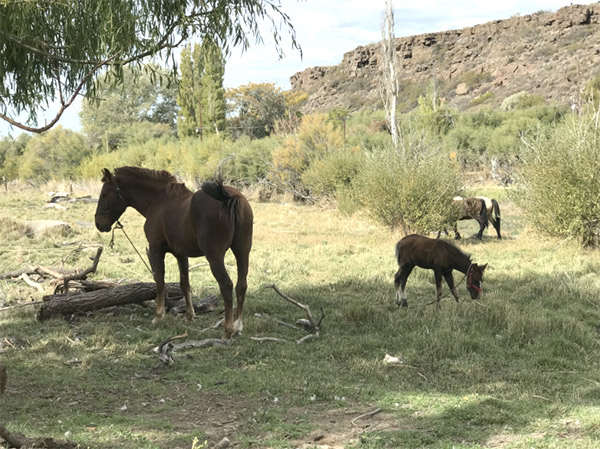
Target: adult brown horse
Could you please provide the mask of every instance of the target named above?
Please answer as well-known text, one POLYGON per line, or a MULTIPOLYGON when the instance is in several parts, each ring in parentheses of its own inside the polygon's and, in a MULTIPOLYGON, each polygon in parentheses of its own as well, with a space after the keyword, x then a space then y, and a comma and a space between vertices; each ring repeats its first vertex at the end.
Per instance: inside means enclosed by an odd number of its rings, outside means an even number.
MULTIPOLYGON (((477 238, 481 240, 483 235, 483 231, 488 227, 488 223, 492 224, 496 231, 498 239, 501 239, 501 216, 498 202, 494 199, 482 196, 467 198, 463 198, 458 196, 453 198, 454 204, 461 209, 461 214, 459 220, 475 219, 479 224, 480 228, 477 234, 477 238)), ((459 240, 461 237, 456 224, 454 224, 455 239, 459 240)))
POLYGON ((481 285, 483 278, 483 273, 488 264, 479 265, 471 261, 471 257, 450 243, 439 239, 433 239, 415 234, 404 237, 396 245, 396 256, 399 267, 394 279, 396 294, 396 305, 408 307, 405 288, 408 277, 415 266, 433 270, 436 284, 436 299, 439 307, 442 290, 442 277, 445 279, 457 303, 458 297, 454 283, 452 271, 457 270, 465 274, 467 288, 472 299, 478 299, 482 292, 481 285))
POLYGON ((158 171, 134 167, 115 168, 114 174, 103 168, 102 187, 95 216, 96 228, 107 233, 128 207, 132 207, 145 217, 144 231, 149 244, 149 258, 157 288, 155 322, 165 316, 165 268, 164 259, 167 252, 173 254, 177 260, 180 273, 180 285, 185 297, 187 319, 192 320, 194 313, 190 291, 188 258, 205 256, 210 266, 211 271, 218 283, 225 307, 224 339, 228 339, 243 329, 242 315, 247 286, 249 255, 252 245, 253 213, 248 201, 239 191, 223 184, 222 180, 204 182, 200 191, 192 192, 167 171, 158 171), (233 303, 233 283, 227 272, 224 261, 225 253, 230 247, 236 259, 238 276, 236 287, 237 305, 234 322, 233 303))

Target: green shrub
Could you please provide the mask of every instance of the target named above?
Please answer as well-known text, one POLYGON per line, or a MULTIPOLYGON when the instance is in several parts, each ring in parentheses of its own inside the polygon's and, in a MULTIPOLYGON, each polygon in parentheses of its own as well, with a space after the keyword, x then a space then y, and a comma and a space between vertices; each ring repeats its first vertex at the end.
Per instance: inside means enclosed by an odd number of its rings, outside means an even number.
POLYGON ((392 228, 400 228, 406 234, 412 232, 425 233, 438 231, 452 223, 457 217, 451 201, 459 189, 459 181, 456 168, 451 162, 449 157, 424 139, 412 141, 412 147, 399 151, 388 148, 369 155, 355 182, 355 195, 360 204, 377 222, 392 228))
POLYGON ((331 151, 321 159, 313 161, 307 169, 302 175, 302 182, 309 189, 311 196, 319 196, 328 197, 336 199, 340 208, 347 212, 351 211, 352 207, 348 202, 348 197, 352 195, 352 190, 353 184, 364 163, 364 156, 358 148, 342 148, 342 149, 331 151))
POLYGON ((600 132, 596 114, 589 113, 578 117, 573 116, 565 123, 553 128, 542 128, 535 136, 522 154, 523 163, 520 174, 521 187, 516 198, 534 226, 550 235, 578 239, 585 246, 600 246, 600 203, 598 199, 600 188, 600 132))
POLYGON ((303 117, 302 121, 296 133, 285 138, 280 147, 274 150, 272 156, 273 168, 271 177, 278 185, 300 197, 306 196, 307 188, 302 181, 302 175, 314 161, 322 159, 332 152, 338 150, 344 146, 343 131, 334 127, 325 114, 311 114, 303 117))

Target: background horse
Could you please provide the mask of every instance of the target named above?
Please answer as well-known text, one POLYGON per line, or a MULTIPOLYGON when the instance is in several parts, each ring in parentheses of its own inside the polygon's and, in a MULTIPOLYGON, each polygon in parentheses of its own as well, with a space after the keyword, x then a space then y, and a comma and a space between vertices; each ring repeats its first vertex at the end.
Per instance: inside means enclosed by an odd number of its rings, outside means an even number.
POLYGON ((433 270, 436 284, 436 297, 438 305, 441 298, 442 288, 442 277, 445 279, 457 303, 458 297, 454 283, 452 271, 457 270, 465 274, 467 288, 472 299, 478 299, 482 291, 481 286, 484 271, 488 265, 478 265, 472 262, 470 257, 450 243, 443 240, 433 239, 415 234, 404 237, 396 245, 396 256, 399 268, 394 278, 397 306, 408 307, 405 288, 408 277, 415 266, 433 270))
POLYGON ((144 231, 149 244, 149 258, 157 288, 155 322, 165 316, 165 253, 172 253, 177 260, 180 273, 180 285, 185 297, 187 319, 191 320, 194 315, 189 282, 189 257, 205 256, 210 266, 211 271, 218 283, 225 307, 224 339, 228 339, 243 328, 242 315, 247 286, 249 255, 252 244, 253 216, 252 210, 246 198, 236 189, 223 185, 222 180, 203 183, 201 190, 194 193, 167 171, 157 171, 134 167, 119 167, 113 173, 103 168, 102 186, 95 216, 96 228, 107 233, 128 207, 132 207, 145 217, 144 231), (234 323, 233 308, 233 283, 227 272, 224 261, 225 253, 230 247, 236 259, 238 276, 236 286, 237 306, 234 323))
MULTIPOLYGON (((475 219, 479 223, 480 228, 477 234, 477 239, 482 239, 483 232, 488 226, 491 222, 496 231, 498 239, 501 239, 500 225, 501 219, 499 205, 497 201, 483 196, 468 198, 463 198, 459 196, 452 199, 461 209, 461 215, 459 220, 475 219)), ((454 226, 455 238, 461 239, 456 223, 454 226)))

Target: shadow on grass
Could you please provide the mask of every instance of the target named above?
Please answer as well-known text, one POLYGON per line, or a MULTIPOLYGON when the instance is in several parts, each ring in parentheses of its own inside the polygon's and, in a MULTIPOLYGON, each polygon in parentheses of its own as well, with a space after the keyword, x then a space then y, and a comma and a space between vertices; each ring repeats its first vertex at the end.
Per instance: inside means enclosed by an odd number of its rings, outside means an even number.
MULTIPOLYGON (((495 435, 536 433, 549 426, 558 434, 560 419, 584 410, 598 405, 597 341, 597 314, 590 318, 589 291, 577 278, 585 273, 574 270, 564 279, 555 276, 501 277, 486 285, 488 293, 479 303, 468 299, 463 283, 459 288, 463 300, 457 304, 448 297, 440 309, 419 306, 434 299, 433 274, 425 269, 411 275, 409 286, 411 309, 395 308, 392 278, 348 279, 317 286, 280 287, 290 296, 309 306, 316 315, 322 305, 326 314, 319 338, 301 345, 256 343, 249 336, 277 336, 293 341, 303 333, 251 315, 257 311, 291 323, 305 314, 268 290, 257 288, 249 293, 245 333, 230 348, 199 351, 178 357, 173 367, 162 366, 150 348, 166 337, 188 332, 193 339, 206 338, 200 331, 217 321, 217 314, 197 318, 191 326, 173 317, 158 326, 151 326, 147 308, 129 308, 126 313, 101 314, 37 323, 29 313, 19 313, 3 323, 2 333, 29 339, 31 347, 8 350, 1 354, 11 373, 0 413, 0 421, 26 433, 45 431, 59 438, 79 413, 90 418, 73 424, 83 440, 92 438, 101 416, 102 428, 118 427, 119 431, 104 447, 120 441, 123 447, 161 447, 170 432, 189 435, 214 432, 214 423, 198 422, 190 428, 190 412, 209 409, 235 396, 244 407, 235 419, 225 413, 221 422, 234 422, 236 434, 256 434, 254 412, 265 410, 285 422, 289 408, 339 408, 341 396, 351 405, 377 404, 394 417, 387 430, 366 432, 356 447, 468 447, 486 445, 495 435), (386 353, 402 358, 403 366, 387 366, 382 360, 386 353), (163 428, 156 425, 160 421, 170 424, 163 428), (138 429, 129 435, 125 429, 138 429)), ((284 442, 291 428, 282 427, 268 431, 284 442)), ((321 427, 319 420, 309 423, 315 430, 321 427)))

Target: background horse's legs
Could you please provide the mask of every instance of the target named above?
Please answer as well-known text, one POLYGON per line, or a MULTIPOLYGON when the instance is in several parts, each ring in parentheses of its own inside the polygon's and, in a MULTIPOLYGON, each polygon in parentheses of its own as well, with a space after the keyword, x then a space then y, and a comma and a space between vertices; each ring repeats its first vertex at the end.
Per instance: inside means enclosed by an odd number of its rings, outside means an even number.
POLYGON ((180 286, 185 298, 186 304, 186 318, 189 322, 194 318, 195 313, 191 299, 191 289, 189 279, 189 259, 184 256, 176 256, 179 268, 180 274, 180 286))
POLYGON ((458 233, 457 223, 458 222, 454 223, 454 226, 455 240, 460 240, 461 238, 461 236, 459 232, 458 233))
MULTIPOLYGON (((478 232, 476 237, 480 240, 482 239, 483 234, 484 230, 486 227, 487 221, 480 220, 477 220, 479 224, 480 228, 478 232)), ((487 220, 487 218, 485 219, 487 220)))
POLYGON ((498 217, 491 219, 491 222, 496 231, 498 240, 499 239, 501 239, 500 224, 500 217, 498 217))
POLYGON ((412 271, 415 265, 403 265, 397 272, 394 279, 396 294, 396 306, 408 307, 407 300, 406 292, 405 290, 408 277, 412 271))
POLYGON ((211 255, 207 254, 206 259, 208 260, 212 273, 219 285, 221 295, 223 298, 225 309, 224 334, 222 339, 229 340, 232 336, 234 332, 233 317, 233 283, 227 272, 224 262, 224 254, 216 255, 211 255))
POLYGON ((153 272, 157 290, 156 303, 156 311, 153 321, 154 324, 165 316, 165 284, 164 280, 165 270, 165 264, 164 262, 165 252, 161 250, 154 248, 151 246, 148 254, 153 272))
POLYGON ((448 271, 450 272, 444 272, 443 275, 445 279, 456 302, 459 302, 459 298, 455 287, 453 278, 452 271, 448 271))

